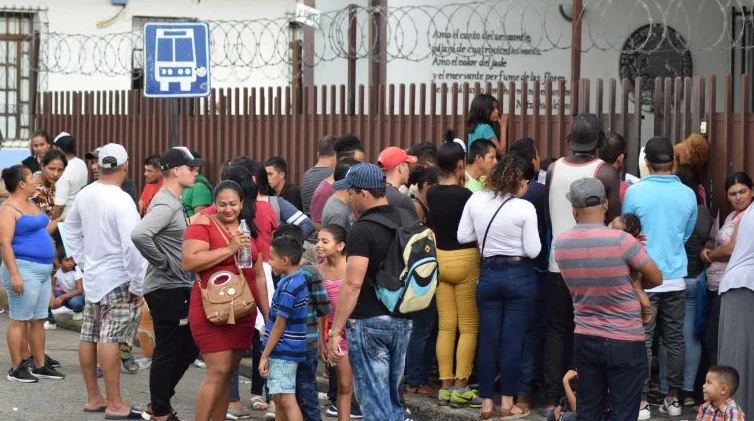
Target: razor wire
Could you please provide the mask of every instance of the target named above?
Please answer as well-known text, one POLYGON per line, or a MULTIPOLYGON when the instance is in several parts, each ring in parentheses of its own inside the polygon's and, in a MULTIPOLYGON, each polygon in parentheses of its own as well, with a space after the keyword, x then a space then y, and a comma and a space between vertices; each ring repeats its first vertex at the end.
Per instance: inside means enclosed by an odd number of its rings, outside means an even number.
MULTIPOLYGON (((356 35, 354 59, 373 59, 385 62, 419 62, 450 57, 503 57, 510 54, 537 55, 571 48, 571 26, 567 0, 549 0, 538 2, 527 0, 504 0, 430 5, 403 5, 384 8, 356 6, 321 13, 318 25, 312 28, 301 26, 291 15, 267 19, 233 20, 209 20, 211 61, 213 80, 290 79, 292 72, 292 43, 308 37, 313 41, 312 61, 303 64, 312 67, 349 58, 349 27, 353 15, 356 35), (380 32, 379 20, 384 20, 385 52, 381 52, 375 34, 380 32)), ((754 0, 700 0, 693 3, 687 0, 583 0, 581 52, 614 51, 652 53, 659 49, 698 52, 750 49, 746 36, 754 26, 754 0), (650 24, 645 41, 626 43, 626 37, 636 29, 650 24), (669 26, 686 38, 669 35, 669 26), (729 19, 733 10, 738 11, 739 19, 729 19)), ((50 32, 40 31, 40 71, 50 74, 70 74, 116 76, 130 74, 142 64, 142 32, 122 32, 97 35, 50 32)))

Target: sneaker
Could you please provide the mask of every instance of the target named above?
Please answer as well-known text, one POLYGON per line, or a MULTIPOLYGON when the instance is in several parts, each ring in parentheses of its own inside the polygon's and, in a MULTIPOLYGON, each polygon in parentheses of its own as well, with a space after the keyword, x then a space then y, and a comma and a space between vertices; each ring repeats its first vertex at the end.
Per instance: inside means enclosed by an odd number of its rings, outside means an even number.
POLYGON ((45 321, 44 324, 44 329, 47 330, 53 330, 57 329, 57 327, 56 323, 48 321, 45 321))
POLYGON ((338 415, 338 409, 336 405, 332 403, 329 403, 327 407, 325 412, 327 416, 333 417, 337 417, 338 415))
POLYGON ((684 399, 683 404, 683 406, 688 406, 692 407, 696 405, 696 402, 693 397, 689 396, 688 396, 684 399))
POLYGON ((54 368, 50 367, 46 365, 41 366, 43 367, 33 369, 31 372, 32 375, 37 378, 50 379, 61 380, 65 378, 65 375, 59 372, 54 368))
MULTIPOLYGON (((150 403, 146 405, 146 408, 141 414, 142 419, 149 421, 153 419, 152 405, 150 403)), ((177 416, 177 414, 175 410, 171 409, 171 413, 167 416, 167 421, 180 421, 177 416)))
POLYGON ((466 406, 474 408, 479 408, 482 404, 482 400, 478 395, 477 391, 468 387, 462 388, 456 388, 451 392, 450 405, 454 407, 461 407, 466 406))
POLYGON ((638 420, 650 420, 651 418, 651 414, 650 407, 648 403, 645 403, 640 409, 639 411, 638 420))
POLYGON ((677 398, 673 398, 672 402, 668 402, 666 398, 659 408, 660 413, 666 414, 670 416, 680 416, 682 413, 682 407, 680 402, 677 398))
POLYGON ((83 319, 83 314, 80 312, 74 312, 72 316, 72 320, 75 321, 82 321, 83 319))
POLYGON ((361 407, 354 407, 351 409, 350 418, 353 419, 361 419, 363 418, 363 414, 360 408, 361 407))
POLYGON ((251 413, 242 408, 240 409, 233 409, 229 408, 226 413, 226 420, 233 420, 246 419, 251 418, 251 413))
POLYGON ((438 397, 439 405, 444 406, 449 405, 450 403, 451 397, 451 393, 456 389, 452 388, 440 388, 438 392, 438 397))
POLYGON ((19 368, 9 370, 6 379, 9 381, 14 381, 24 383, 35 383, 39 380, 31 374, 28 369, 22 366, 17 367, 19 368))
MULTIPOLYGON (((45 355, 45 364, 47 367, 54 368, 59 368, 61 365, 59 361, 53 358, 46 354, 45 355)), ((34 368, 33 366, 32 369, 34 368)))
POLYGON ((30 357, 29 358, 23 359, 20 364, 20 366, 28 370, 29 371, 33 370, 35 368, 35 364, 33 359, 34 358, 30 357))
POLYGON ((193 363, 194 366, 198 368, 202 368, 202 369, 206 368, 206 366, 205 362, 200 359, 196 359, 193 363))

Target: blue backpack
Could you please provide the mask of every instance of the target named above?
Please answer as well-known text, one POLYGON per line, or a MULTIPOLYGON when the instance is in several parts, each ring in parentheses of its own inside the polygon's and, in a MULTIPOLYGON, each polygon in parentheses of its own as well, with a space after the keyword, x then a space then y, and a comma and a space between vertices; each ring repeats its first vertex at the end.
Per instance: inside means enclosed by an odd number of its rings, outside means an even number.
POLYGON ((401 224, 397 225, 384 215, 377 213, 369 214, 359 220, 370 221, 381 225, 394 231, 394 238, 388 249, 385 260, 381 262, 377 273, 375 286, 377 297, 382 304, 395 316, 407 315, 427 308, 430 304, 437 288, 438 272, 438 265, 434 233, 428 228, 422 225, 405 210, 397 209, 401 219, 401 224))

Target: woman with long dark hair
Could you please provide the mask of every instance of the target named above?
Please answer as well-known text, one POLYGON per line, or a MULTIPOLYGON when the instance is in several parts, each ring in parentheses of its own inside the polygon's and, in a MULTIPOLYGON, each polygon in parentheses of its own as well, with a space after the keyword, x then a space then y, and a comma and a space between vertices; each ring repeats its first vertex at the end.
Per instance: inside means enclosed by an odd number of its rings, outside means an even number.
POLYGON ((481 401, 476 390, 470 389, 468 385, 474 362, 479 328, 479 316, 475 297, 476 285, 479 278, 479 253, 475 239, 462 243, 457 240, 459 224, 466 204, 473 193, 464 187, 466 154, 461 143, 454 142, 452 134, 439 149, 437 160, 440 173, 438 183, 428 189, 426 196, 430 225, 436 235, 439 270, 438 286, 436 295, 439 326, 436 349, 441 387, 437 397, 441 405, 480 407, 481 401))
POLYGON ((216 213, 212 215, 200 214, 194 218, 186 231, 182 257, 183 271, 197 272, 200 279, 194 284, 190 301, 189 322, 193 336, 207 366, 206 376, 198 392, 196 403, 196 419, 203 421, 225 419, 230 397, 230 377, 237 369, 246 350, 251 349, 256 313, 236 320, 234 324, 218 326, 209 323, 202 304, 200 288, 205 288, 210 277, 222 270, 237 272, 236 254, 241 247, 250 247, 254 267, 242 271, 256 303, 265 319, 268 311, 267 289, 262 257, 258 250, 258 239, 239 231, 240 221, 248 216, 249 207, 244 205, 245 200, 254 201, 255 197, 246 197, 241 186, 234 181, 223 180, 215 188, 213 194, 216 213))
POLYGON ((497 99, 490 94, 480 94, 473 99, 470 106, 467 124, 467 144, 469 147, 477 140, 487 140, 494 144, 499 154, 505 153, 507 149, 507 145, 500 142, 499 112, 497 99))
POLYGON ((476 242, 481 250, 482 262, 476 296, 480 319, 479 331, 483 333, 480 337, 477 359, 480 387, 479 394, 482 399, 481 418, 490 419, 494 408, 495 378, 499 374, 502 399, 500 409, 501 417, 523 416, 529 412, 515 405, 512 398, 516 395, 524 340, 531 317, 535 300, 537 276, 533 260, 541 251, 536 211, 532 203, 520 198, 527 193, 529 183, 533 175, 532 163, 509 153, 495 167, 488 181, 488 188, 473 194, 466 203, 459 225, 457 239, 459 243, 476 242))
MULTIPOLYGON (((63 152, 56 149, 51 149, 45 154, 41 161, 41 172, 34 178, 37 182, 37 188, 35 193, 31 199, 47 216, 51 218, 55 207, 55 184, 61 176, 67 164, 67 160, 63 152)), ((57 229, 57 224, 61 218, 54 220, 50 220, 48 226, 48 232, 52 233, 57 229)))

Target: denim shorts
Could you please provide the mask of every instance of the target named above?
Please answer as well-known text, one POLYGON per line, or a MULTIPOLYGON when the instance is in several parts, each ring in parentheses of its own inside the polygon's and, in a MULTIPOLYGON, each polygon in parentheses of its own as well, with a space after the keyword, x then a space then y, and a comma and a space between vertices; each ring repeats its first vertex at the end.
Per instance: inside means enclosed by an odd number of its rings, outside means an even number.
POLYGON ((296 394, 296 375, 298 363, 279 359, 271 359, 269 361, 269 376, 267 380, 268 393, 271 395, 280 394, 296 394))
POLYGON ((12 320, 23 321, 47 319, 50 300, 52 293, 50 283, 50 277, 52 270, 52 264, 43 264, 20 259, 15 259, 18 271, 23 281, 23 292, 20 296, 14 292, 11 286, 11 276, 5 264, 0 265, 0 274, 3 284, 7 291, 9 304, 9 315, 12 320))

